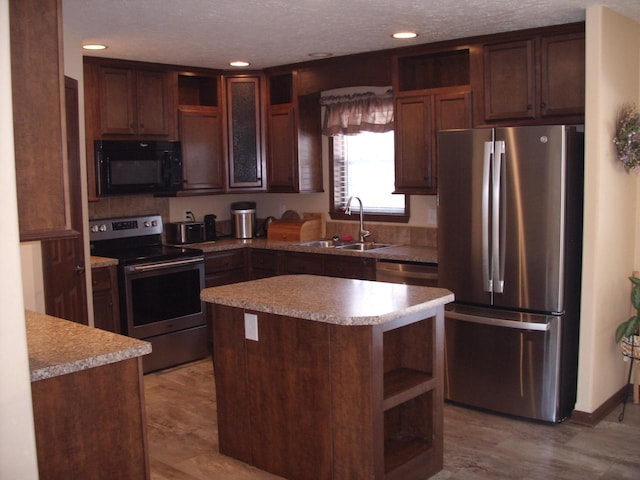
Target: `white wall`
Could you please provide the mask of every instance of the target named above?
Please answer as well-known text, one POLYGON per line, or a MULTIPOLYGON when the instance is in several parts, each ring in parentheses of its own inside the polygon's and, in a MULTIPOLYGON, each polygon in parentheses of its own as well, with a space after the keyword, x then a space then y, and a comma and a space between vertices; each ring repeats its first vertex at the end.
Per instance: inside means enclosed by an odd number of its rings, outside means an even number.
POLYGON ((0 278, 0 304, 2 308, 2 317, 0 321, 0 478, 30 480, 38 478, 31 396, 22 289, 16 192, 13 138, 13 118, 12 111, 8 0, 0 0, 0 105, 4 105, 0 110, 0 203, 2 207, 3 232, 0 236, 0 263, 2 267, 0 278))
POLYGON ((613 140, 618 109, 626 102, 640 103, 640 25, 604 7, 597 6, 587 9, 586 40, 585 186, 583 278, 577 411, 592 412, 625 385, 627 364, 623 362, 614 338, 615 330, 618 323, 628 318, 631 313, 629 299, 630 283, 627 277, 640 268, 636 231, 639 211, 637 207, 639 182, 637 174, 628 175, 616 159, 613 140))

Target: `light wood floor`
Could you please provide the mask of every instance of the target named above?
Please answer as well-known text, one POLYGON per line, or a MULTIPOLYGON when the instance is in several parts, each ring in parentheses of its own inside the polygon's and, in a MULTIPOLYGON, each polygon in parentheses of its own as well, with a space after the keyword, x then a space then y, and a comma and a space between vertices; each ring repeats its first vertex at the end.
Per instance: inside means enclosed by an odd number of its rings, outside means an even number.
MULTIPOLYGON (((520 479, 607 479, 640 479, 640 406, 629 402, 623 423, 617 422, 621 406, 593 429, 567 422, 557 425, 542 424, 493 415, 451 405, 445 405, 444 469, 433 478, 437 480, 520 479)), ((218 453, 214 380, 211 360, 209 359, 144 376, 149 449, 152 480, 263 480, 279 478, 218 453)))

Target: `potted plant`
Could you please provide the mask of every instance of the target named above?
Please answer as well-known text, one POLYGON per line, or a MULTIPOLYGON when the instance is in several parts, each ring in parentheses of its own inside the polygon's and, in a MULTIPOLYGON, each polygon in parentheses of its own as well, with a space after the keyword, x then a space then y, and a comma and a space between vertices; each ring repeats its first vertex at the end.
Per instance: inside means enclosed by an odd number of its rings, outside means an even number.
POLYGON ((631 302, 635 310, 635 314, 625 321, 619 324, 616 330, 616 342, 620 343, 622 340, 621 347, 623 355, 636 359, 640 358, 640 339, 639 335, 640 321, 640 278, 630 277, 629 278, 633 285, 630 296, 631 302))

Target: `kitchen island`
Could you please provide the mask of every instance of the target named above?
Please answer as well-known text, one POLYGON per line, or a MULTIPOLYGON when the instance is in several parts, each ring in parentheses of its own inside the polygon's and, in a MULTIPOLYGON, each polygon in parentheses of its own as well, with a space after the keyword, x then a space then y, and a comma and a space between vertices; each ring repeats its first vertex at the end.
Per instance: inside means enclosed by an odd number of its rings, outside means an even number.
POLYGON ((202 290, 201 299, 212 304, 214 363, 220 452, 289 479, 425 479, 442 469, 443 441, 443 393, 444 305, 454 300, 453 293, 443 289, 308 275, 286 275, 202 290))
POLYGON ((35 433, 40 479, 79 479, 118 478, 134 480, 144 480, 150 477, 146 437, 141 356, 152 352, 149 343, 43 314, 25 311, 35 433))

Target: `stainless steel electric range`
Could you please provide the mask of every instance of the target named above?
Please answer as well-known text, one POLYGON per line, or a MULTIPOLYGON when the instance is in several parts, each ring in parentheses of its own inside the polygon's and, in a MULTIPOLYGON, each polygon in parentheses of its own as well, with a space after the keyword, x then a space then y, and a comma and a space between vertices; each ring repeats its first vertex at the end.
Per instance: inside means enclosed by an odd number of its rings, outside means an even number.
POLYGON ((92 255, 119 259, 118 271, 121 320, 123 334, 151 342, 153 352, 143 358, 143 368, 145 373, 169 367, 204 357, 208 354, 207 348, 205 306, 200 299, 200 292, 204 287, 204 258, 201 250, 162 245, 163 225, 161 215, 153 215, 99 219, 90 221, 90 246, 92 255))

